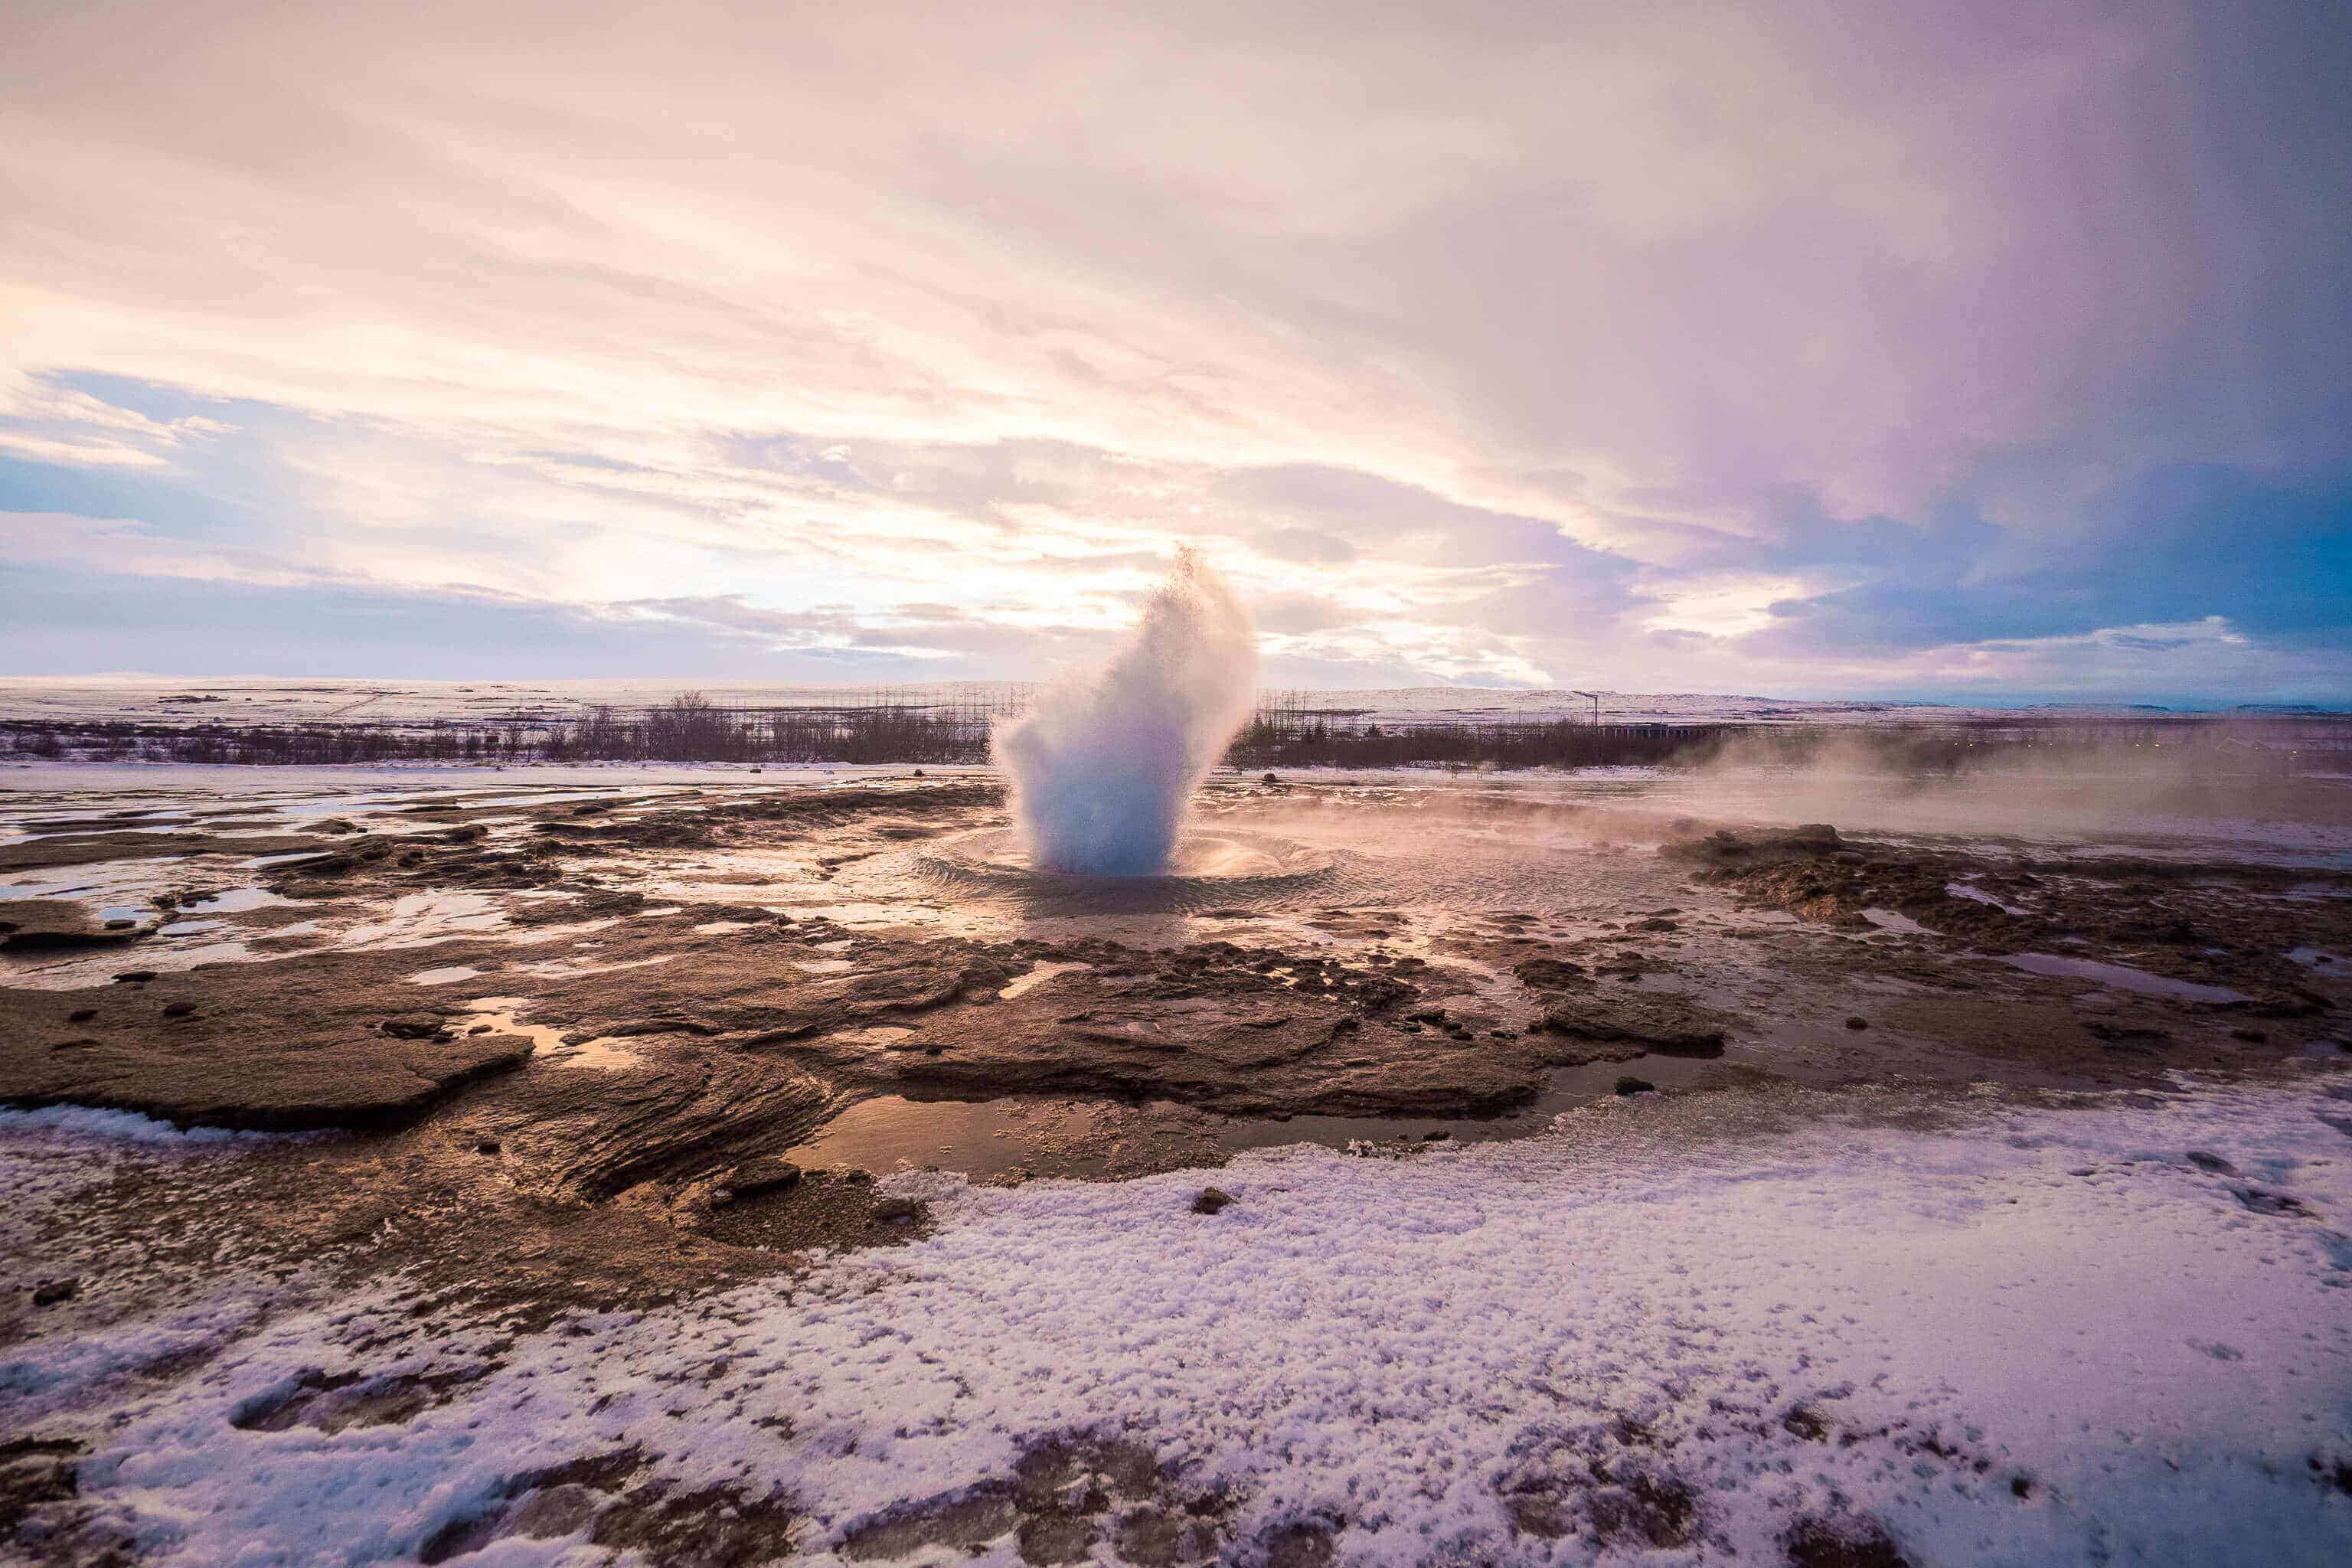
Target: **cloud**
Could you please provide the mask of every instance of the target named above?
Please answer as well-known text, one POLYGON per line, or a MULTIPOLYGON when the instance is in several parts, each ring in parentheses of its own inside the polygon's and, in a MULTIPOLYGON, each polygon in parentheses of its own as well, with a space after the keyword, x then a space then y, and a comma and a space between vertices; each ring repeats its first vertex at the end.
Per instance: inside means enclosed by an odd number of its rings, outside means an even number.
MULTIPOLYGON (((2248 633, 2280 641, 2352 641, 2352 471, 2292 484, 2266 481, 2237 469, 2200 466, 2157 468, 2077 504, 2063 531, 1996 526, 1970 515, 1889 550, 1859 549, 1843 559, 1871 573, 1864 584, 1771 605, 1775 625, 1745 639, 1751 652, 1918 650, 1979 641, 2082 635, 2120 625, 2224 618, 2248 633)), ((1856 531, 1883 540, 1883 527, 1856 531)))
POLYGON ((1279 560, 1304 564, 1337 564, 1355 561, 1359 552, 1356 546, 1336 535, 1303 528, 1286 527, 1273 529, 1256 536, 1254 542, 1262 552, 1279 560))
MULTIPOLYGON (((135 50, 118 9, 53 6, 0 63, 0 167, 12 220, 0 242, 0 506, 57 575, 47 614, 91 613, 105 583, 150 608, 166 578, 368 600, 446 630, 437 595, 509 595, 655 656, 890 658, 1029 674, 1109 631, 1178 540, 1198 541, 1265 610, 1281 658, 1328 676, 1862 690, 2030 667, 2057 689, 2195 653, 2115 641, 2221 618, 2242 642, 2211 667, 2217 695, 2305 689, 2347 646, 2352 241, 2352 133, 2334 89, 2352 58, 2352 13, 2270 0, 2222 6, 1839 5, 1384 7, 1339 27, 1303 3, 1150 11, 1037 5, 649 12, 620 5, 353 7, 194 0, 138 9, 135 50), (2026 651, 2103 637, 2096 672, 2026 651)), ((190 669, 250 663, 264 625, 194 619, 176 656, 190 669)), ((73 626, 10 617, 0 667, 70 641, 73 626)))
POLYGON ((1292 637, 1326 631, 1350 624, 1352 616, 1345 607, 1329 599, 1310 594, 1288 594, 1260 596, 1251 607, 1260 632, 1284 637, 1292 637))

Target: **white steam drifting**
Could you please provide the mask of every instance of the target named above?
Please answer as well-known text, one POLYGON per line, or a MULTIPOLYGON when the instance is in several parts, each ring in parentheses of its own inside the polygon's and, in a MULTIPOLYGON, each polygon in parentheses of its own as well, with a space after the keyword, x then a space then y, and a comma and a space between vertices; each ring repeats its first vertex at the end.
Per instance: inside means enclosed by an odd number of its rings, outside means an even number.
POLYGON ((1190 549, 1184 549, 1167 580, 1153 593, 1134 637, 1103 666, 1052 684, 1024 716, 1000 727, 993 739, 998 762, 1011 773, 1013 815, 1034 868, 1060 872, 1105 876, 1141 876, 1163 873, 1183 825, 1192 794, 1251 712, 1257 675, 1256 637, 1249 615, 1223 579, 1190 549))

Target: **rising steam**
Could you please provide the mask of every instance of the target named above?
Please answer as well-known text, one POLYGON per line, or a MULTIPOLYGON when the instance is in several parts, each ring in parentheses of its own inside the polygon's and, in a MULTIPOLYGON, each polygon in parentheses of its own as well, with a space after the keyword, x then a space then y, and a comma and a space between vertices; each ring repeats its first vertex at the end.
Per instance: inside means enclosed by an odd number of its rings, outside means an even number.
POLYGON ((996 759, 1011 773, 1013 811, 1034 867, 1060 872, 1108 876, 1151 876, 1165 871, 1189 808, 1190 796, 1250 713, 1257 675, 1255 636, 1249 616, 1224 580, 1187 547, 1148 604, 1135 636, 1101 668, 1066 678, 1042 692, 1029 712, 998 729, 993 738, 996 759))

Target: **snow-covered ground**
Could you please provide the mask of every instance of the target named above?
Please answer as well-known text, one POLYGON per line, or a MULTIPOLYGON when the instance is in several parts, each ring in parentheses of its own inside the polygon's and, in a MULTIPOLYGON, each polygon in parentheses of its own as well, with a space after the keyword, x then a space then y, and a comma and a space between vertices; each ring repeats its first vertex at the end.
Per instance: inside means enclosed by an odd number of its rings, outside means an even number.
MULTIPOLYGON (((363 679, 168 679, 146 675, 70 679, 0 677, 0 719, 214 721, 232 723, 488 718, 521 711, 554 716, 583 713, 599 705, 635 708, 661 704, 693 689, 720 706, 783 706, 876 701, 1019 703, 1032 688, 1010 682, 922 683, 889 686, 747 686, 668 681, 436 682, 363 679)), ((1280 705, 1344 710, 1392 724, 1590 718, 1595 710, 1591 696, 1572 690, 1431 687, 1358 690, 1266 691, 1262 700, 1280 705)), ((1727 694, 1603 693, 1598 693, 1600 717, 1612 722, 1736 721, 1830 723, 1926 722, 1999 716, 2002 710, 1867 700, 1811 701, 1727 694)))
MULTIPOLYGON (((1333 1531, 1345 1563, 1778 1562, 1801 1520, 1864 1536, 1874 1519, 1913 1563, 2345 1563, 2352 1544, 2352 1103, 2318 1076, 2297 1083, 2020 1105, 1990 1094, 1943 1105, 1903 1091, 1616 1100, 1567 1115, 1553 1136, 1387 1161, 1301 1147, 1125 1184, 1042 1183, 1000 1190, 918 1172, 894 1182, 933 1204, 934 1235, 659 1311, 580 1317, 512 1339, 493 1324, 425 1334, 393 1299, 270 1306, 261 1285, 89 1336, 37 1338, 0 1353, 0 1427, 89 1436, 81 1497, 171 1563, 359 1563, 403 1558, 451 1522, 493 1510, 511 1477, 635 1446, 678 1484, 792 1499, 796 1546, 822 1560, 876 1519, 982 1489, 1052 1436, 1123 1437, 1151 1451, 1173 1491, 1227 1495, 1226 1549, 1245 1562, 1290 1525, 1333 1531), (306 1373, 481 1373, 404 1424, 240 1431, 231 1418, 306 1373), (226 1345, 203 1370, 162 1387, 122 1371, 160 1352, 218 1340, 226 1345), (1214 1215, 1191 1206, 1209 1181, 1236 1199, 1214 1215)), ((235 1142, 187 1142, 117 1116, 0 1114, 1 1240, 136 1163, 234 1163, 235 1142)), ((463 1560, 486 1567, 604 1560, 580 1537, 510 1534, 463 1560)), ((1118 1530, 1113 1500, 1090 1548, 1101 1559, 1118 1530)), ((1018 1561, 1007 1532, 975 1561, 1018 1561)))

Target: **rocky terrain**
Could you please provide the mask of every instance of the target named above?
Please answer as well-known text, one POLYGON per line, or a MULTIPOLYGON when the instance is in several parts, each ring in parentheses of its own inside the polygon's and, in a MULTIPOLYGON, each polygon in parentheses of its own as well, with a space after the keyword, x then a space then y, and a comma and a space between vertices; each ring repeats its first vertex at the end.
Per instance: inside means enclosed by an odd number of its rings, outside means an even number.
MULTIPOLYGON (((0 1305, 1 1405, 0 1536, 37 1561, 203 1554, 202 1537, 145 1521, 106 1422, 223 1389, 225 1365, 342 1300, 376 1350, 235 1394, 229 1430, 334 1446, 430 1422, 492 1387, 519 1335, 609 1334, 635 1314, 716 1310, 736 1291, 837 1292, 848 1265, 949 1245, 975 1192, 1218 1190, 1213 1218, 1248 1180, 1198 1173, 1300 1143, 1432 1171, 1561 1144, 1567 1128, 1654 1100, 1703 1146, 1722 1124, 1802 1126, 1867 1103, 1872 1126, 1938 1125, 1965 1107, 2170 1101, 2184 1085, 2328 1085, 2347 1057, 2352 871, 2340 853, 2240 853, 2208 839, 2133 842, 1945 836, 1713 818, 1682 800, 1523 780, 1227 779, 1210 787, 1196 830, 1232 849, 1209 874, 1120 886, 1004 873, 1001 793, 990 778, 884 772, 828 781, 737 773, 685 779, 486 780, 273 790, 175 782, 131 796, 18 792, 0 837, 0 1136, 28 1199, 0 1233, 16 1286, 0 1305)), ((522 1547, 686 1564, 829 1553, 865 1563, 970 1548, 1027 1561, 1327 1563, 1398 1552, 1394 1536, 1339 1507, 1290 1514, 1117 1426, 1014 1432, 1000 1475, 831 1506, 757 1465, 697 1480, 648 1428, 383 1520, 379 1555, 539 1562, 522 1547)), ((1511 1446, 1487 1493, 1506 1552, 1699 1552, 1728 1543, 1670 1451, 1728 1439, 1682 1415, 1620 1410, 1511 1446)), ((1780 1520, 1771 1547, 1794 1563, 1919 1562, 1868 1511, 1815 1501, 1780 1520)), ((1972 1449, 1891 1423, 1870 1432, 1809 1406, 1754 1412, 1747 1442, 1858 1445, 1968 1470, 1972 1449)), ((2313 1200, 2250 1169, 2235 1187, 2237 1210, 2321 1226, 2313 1200)), ((786 1398, 735 1415, 790 1436, 804 1422, 786 1398)), ((2315 1437, 2307 1454, 2324 1480, 2351 1450, 2315 1437)))

